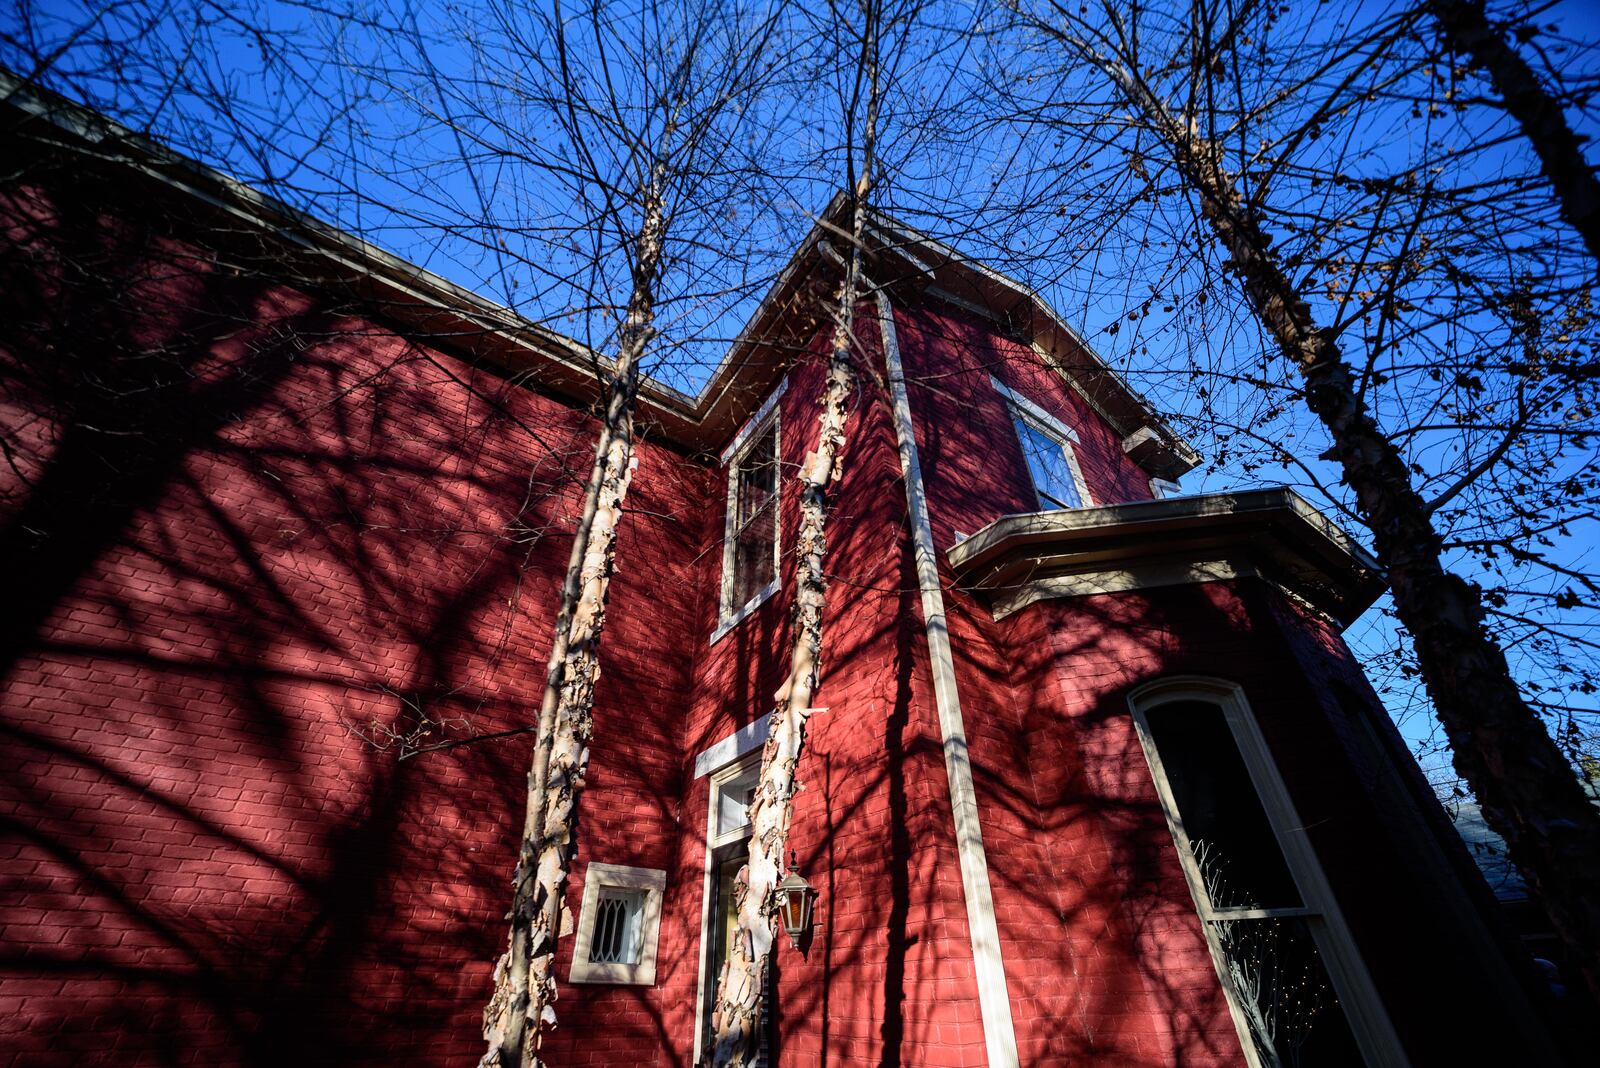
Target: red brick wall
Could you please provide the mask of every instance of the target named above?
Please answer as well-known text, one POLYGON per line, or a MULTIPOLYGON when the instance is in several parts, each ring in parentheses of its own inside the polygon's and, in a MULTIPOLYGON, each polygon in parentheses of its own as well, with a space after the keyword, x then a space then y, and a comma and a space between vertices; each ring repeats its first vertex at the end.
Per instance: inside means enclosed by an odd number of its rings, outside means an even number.
MULTIPOLYGON (((907 540, 904 490, 886 401, 864 375, 847 434, 847 446, 830 518, 828 611, 818 713, 810 721, 791 841, 801 870, 819 889, 816 932, 802 954, 779 941, 780 1064, 951 1065, 983 1063, 983 1044, 945 777, 907 540)), ((783 585, 776 597, 698 656, 685 760, 768 711, 785 669, 797 507, 793 484, 785 484, 782 497, 783 585)), ((827 336, 822 332, 792 373, 780 407, 782 455, 788 473, 795 471, 816 441, 816 406, 827 336)), ((670 906, 685 932, 699 928, 708 785, 700 778, 687 796, 681 886, 670 906)), ((723 508, 715 506, 701 565, 710 591, 719 583, 723 508)), ((867 359, 880 364, 881 341, 871 305, 864 305, 857 335, 867 359)), ((694 969, 688 967, 673 994, 692 1014, 694 969)))
MULTIPOLYGON (((478 1018, 498 952, 531 742, 526 736, 400 762, 362 738, 413 724, 415 707, 478 733, 524 723, 538 702, 552 612, 594 424, 567 406, 403 339, 338 302, 234 273, 169 238, 163 224, 111 226, 73 200, 9 211, 0 348, 12 399, 3 424, 34 456, 0 474, 12 583, 0 691, 8 770, 0 785, 1 1063, 463 1063, 478 1055, 478 1018), (57 270, 56 250, 97 264, 94 278, 57 270)), ((583 856, 667 867, 677 845, 680 738, 692 662, 678 630, 702 597, 691 577, 705 470, 646 444, 622 538, 593 754, 593 798, 584 808, 583 856)), ((595 987, 564 993, 560 1036, 638 1063, 657 1063, 662 1007, 655 991, 595 987)), ((140 218, 103 187, 93 197, 140 218)))
POLYGON ((994 322, 934 300, 897 309, 897 324, 930 501, 935 544, 942 550, 956 540, 956 532, 969 535, 1003 515, 1037 510, 1036 500, 1005 401, 989 380, 992 375, 1078 433, 1074 451, 1094 505, 1151 499, 1148 477, 1122 451, 1120 437, 1057 372, 1045 367, 1033 349, 1002 333, 994 322))
MULTIPOLYGON (((0 781, 0 1063, 460 1063, 475 1058, 491 963, 498 954, 531 741, 524 736, 401 761, 380 745, 427 713, 461 734, 524 724, 538 703, 553 607, 595 426, 568 405, 401 337, 347 300, 263 280, 183 241, 112 187, 1 206, 0 421, 13 463, 0 470, 0 521, 15 580, 0 664, 0 720, 14 772, 0 781)), ((1348 733, 1312 688, 1361 680, 1337 634, 1246 581, 1042 603, 1000 622, 958 589, 945 591, 1014 1018, 1025 1064, 1232 1065, 1240 1052, 1125 704, 1131 687, 1174 671, 1217 675, 1242 684, 1361 931, 1428 922, 1416 900, 1393 909, 1366 874, 1374 856, 1401 863, 1366 790, 1348 733)), ((893 425, 871 374, 862 377, 832 512, 823 679, 802 765, 792 840, 801 871, 820 889, 816 931, 802 951, 778 948, 780 1064, 981 1065, 985 1046, 893 425)), ((692 774, 696 754, 769 711, 785 667, 796 509, 792 476, 813 444, 824 334, 793 367, 782 403, 782 589, 715 644, 726 471, 645 443, 619 549, 575 878, 568 899, 576 913, 590 861, 666 869, 668 877, 655 988, 562 985, 551 1063, 688 1065, 697 1004, 708 785, 692 774)), ((1079 461, 1097 504, 1148 498, 1148 483, 1082 398, 987 321, 931 302, 897 314, 937 546, 1034 503, 995 375, 1077 429, 1079 461)), ((1394 951, 1373 957, 1403 1011, 1429 1020, 1446 1002, 1408 988, 1441 973, 1394 951)), ((858 341, 881 374, 880 330, 866 305, 858 341)))
MULTIPOLYGON (((1043 602, 997 622, 985 606, 952 588, 946 599, 1014 1020, 1024 1063, 1233 1064, 1240 1058, 1238 1043, 1125 701, 1132 688, 1165 675, 1194 674, 1224 678, 1243 686, 1384 999, 1415 1063, 1466 1063, 1502 1042, 1504 1060, 1520 1039, 1494 988, 1476 972, 1434 884, 1444 873, 1422 871, 1382 805, 1397 792, 1393 761, 1410 759, 1389 745, 1381 767, 1332 698, 1334 681, 1344 685, 1369 716, 1383 716, 1338 631, 1255 581, 1043 602), (1488 1046, 1475 1030, 1440 1027, 1463 1004, 1496 1025, 1488 1046)), ((1058 377, 984 321, 933 303, 901 311, 899 322, 936 543, 942 548, 1005 514, 1034 508, 1008 415, 987 377, 992 374, 1079 430, 1079 461, 1097 504, 1148 497, 1148 484, 1122 453, 1117 438, 1058 377)), ((1455 855, 1453 875, 1471 882, 1477 876, 1455 855)))
MULTIPOLYGON (((1025 1054, 1047 1061, 1088 1056, 1106 1064, 1237 1063, 1237 1043, 1131 720, 1126 695, 1138 685, 1165 676, 1191 674, 1223 678, 1242 686, 1365 962, 1414 1064, 1513 1062, 1522 1042, 1513 1013, 1462 944, 1456 920, 1441 907, 1438 886, 1392 831, 1399 814, 1381 811, 1366 792, 1355 761, 1308 679, 1317 677, 1291 646, 1336 636, 1284 606, 1265 586, 1251 581, 1042 602, 995 624, 978 607, 951 616, 1018 1037, 1025 1054), (1013 705, 1004 707, 978 680, 1009 676, 1013 705), (1482 1029, 1445 1025, 1469 1007, 1482 1029)), ((1349 653, 1323 645, 1313 661, 1337 666, 1349 653)))

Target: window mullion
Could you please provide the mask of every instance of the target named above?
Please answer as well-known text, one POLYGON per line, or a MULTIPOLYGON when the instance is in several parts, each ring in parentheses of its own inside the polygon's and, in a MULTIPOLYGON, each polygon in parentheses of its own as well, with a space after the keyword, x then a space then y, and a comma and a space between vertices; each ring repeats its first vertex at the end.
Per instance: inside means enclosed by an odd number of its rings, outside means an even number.
POLYGON ((1315 918, 1320 915, 1318 911, 1307 906, 1258 909, 1216 909, 1207 905, 1204 918, 1210 922, 1223 922, 1272 919, 1279 918, 1315 918))

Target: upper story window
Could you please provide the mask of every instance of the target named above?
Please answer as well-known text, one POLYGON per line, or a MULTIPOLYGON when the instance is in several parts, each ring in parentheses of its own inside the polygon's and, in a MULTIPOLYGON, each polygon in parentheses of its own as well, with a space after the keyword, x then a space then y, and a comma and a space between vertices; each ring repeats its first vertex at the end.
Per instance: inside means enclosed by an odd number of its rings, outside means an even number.
POLYGON ((775 403, 783 391, 780 386, 726 453, 728 484, 718 635, 735 625, 776 590, 778 583, 778 562, 781 549, 778 511, 780 492, 780 426, 775 403))
POLYGON ((1093 504, 1075 454, 1076 432, 1027 399, 996 380, 992 380, 995 388, 1005 397, 1040 510, 1083 508, 1093 504))
POLYGON ((727 609, 736 611, 761 592, 776 575, 778 472, 777 453, 778 423, 774 420, 757 433, 730 467, 729 508, 726 551, 729 561, 727 609))

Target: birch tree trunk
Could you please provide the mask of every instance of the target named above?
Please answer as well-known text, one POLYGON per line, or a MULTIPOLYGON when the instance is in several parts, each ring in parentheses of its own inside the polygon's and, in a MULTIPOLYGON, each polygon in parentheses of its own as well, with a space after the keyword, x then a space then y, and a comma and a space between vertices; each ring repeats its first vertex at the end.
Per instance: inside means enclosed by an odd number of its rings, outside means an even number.
POLYGON ((1338 462, 1372 534, 1378 558, 1387 569, 1397 616, 1413 637, 1420 671, 1452 748, 1454 767, 1475 792, 1489 825, 1505 838, 1510 856, 1533 888, 1596 998, 1600 1000, 1600 818, 1567 761, 1514 683, 1502 648, 1482 624, 1484 613, 1478 588, 1443 567, 1440 538, 1401 454, 1374 423, 1332 333, 1321 328, 1273 252, 1258 206, 1243 200, 1217 146, 1178 122, 1159 99, 1122 63, 1105 57, 1086 40, 1053 27, 1049 30, 1107 76, 1149 129, 1165 142, 1186 185, 1195 193, 1213 237, 1227 250, 1253 312, 1304 379, 1307 405, 1319 418, 1334 442, 1327 455, 1338 462))
POLYGON ((789 675, 778 693, 763 751, 758 784, 749 807, 750 834, 747 860, 737 877, 734 891, 737 920, 717 986, 717 996, 711 1020, 714 1037, 711 1062, 718 1068, 743 1068, 753 1063, 757 1054, 770 956, 776 935, 773 892, 786 872, 783 856, 792 817, 797 770, 819 675, 826 590, 825 561, 829 486, 840 477, 848 402, 856 383, 853 359, 855 312, 862 274, 862 245, 873 166, 877 100, 875 60, 870 28, 864 64, 872 84, 864 137, 864 167, 852 197, 851 240, 835 312, 827 375, 821 398, 816 449, 807 455, 800 474, 800 515, 796 547, 797 577, 789 675))
POLYGON ((1519 52, 1505 39, 1503 30, 1490 24, 1483 0, 1429 0, 1427 7, 1439 26, 1441 37, 1452 51, 1468 58, 1473 66, 1484 71, 1539 157, 1542 172, 1550 182, 1565 220, 1577 230, 1596 263, 1600 267, 1600 179, 1582 154, 1580 140, 1569 125, 1559 102, 1549 93, 1519 52))
MULTIPOLYGON (((775 937, 772 893, 786 871, 783 858, 792 812, 796 768, 804 743, 805 728, 819 676, 826 583, 824 571, 828 488, 839 476, 848 400, 855 387, 852 353, 859 252, 852 255, 840 294, 818 424, 819 438, 816 450, 808 454, 799 478, 801 488, 794 618, 789 675, 778 693, 761 762, 759 781, 749 811, 751 830, 748 858, 736 881, 735 900, 738 920, 722 970, 712 1022, 715 1038, 712 1063, 720 1067, 750 1065, 757 1049, 768 962, 775 937)), ((854 229, 859 243, 862 211, 857 207, 854 229)))
POLYGON ((632 289, 609 387, 607 405, 565 583, 542 703, 538 739, 528 782, 527 811, 513 883, 510 946, 495 968, 495 990, 483 1018, 488 1050, 480 1061, 481 1068, 523 1068, 537 1063, 541 1034, 555 1023, 554 956, 575 838, 578 800, 585 782, 599 652, 618 529, 635 464, 633 426, 640 362, 653 332, 655 292, 666 226, 658 183, 646 192, 643 221, 635 244, 632 289))

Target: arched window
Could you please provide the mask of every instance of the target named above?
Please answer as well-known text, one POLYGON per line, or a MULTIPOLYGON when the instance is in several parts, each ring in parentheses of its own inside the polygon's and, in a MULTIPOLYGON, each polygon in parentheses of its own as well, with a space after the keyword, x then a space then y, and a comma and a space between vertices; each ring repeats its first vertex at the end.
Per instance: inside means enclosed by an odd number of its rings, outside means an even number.
POLYGON ((1129 698, 1134 720, 1247 1057, 1254 1068, 1313 1068, 1356 1065, 1389 1066, 1407 1062, 1353 944, 1251 712, 1238 688, 1216 679, 1167 679, 1141 688, 1129 698))

